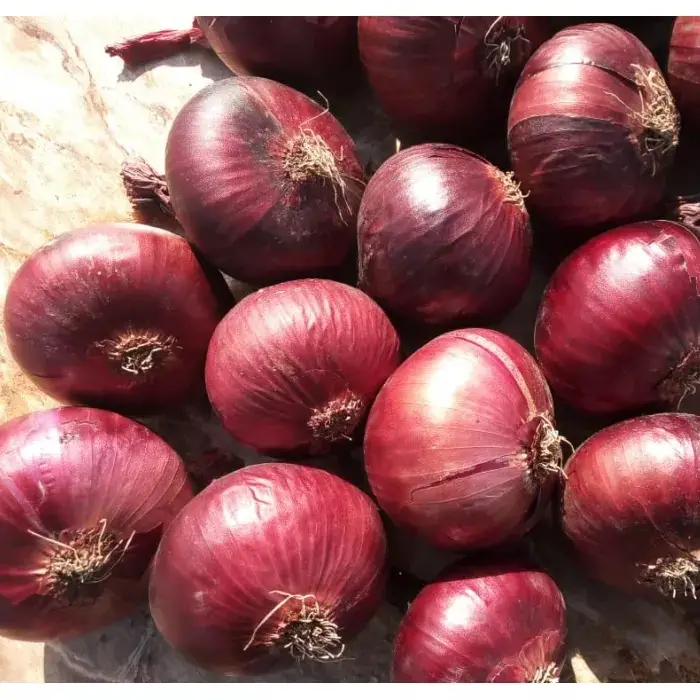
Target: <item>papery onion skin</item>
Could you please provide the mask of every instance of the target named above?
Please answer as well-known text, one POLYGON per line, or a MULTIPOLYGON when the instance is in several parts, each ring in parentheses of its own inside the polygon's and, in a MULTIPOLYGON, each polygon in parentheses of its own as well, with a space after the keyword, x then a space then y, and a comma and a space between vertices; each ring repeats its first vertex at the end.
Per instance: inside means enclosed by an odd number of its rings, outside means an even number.
POLYGON ((216 481, 195 498, 168 529, 154 562, 150 591, 151 610, 158 629, 175 648, 200 665, 226 675, 254 675, 292 661, 292 656, 274 638, 300 609, 300 600, 290 598, 275 611, 288 596, 308 596, 307 605, 318 605, 323 617, 335 625, 343 644, 364 627, 382 602, 386 573, 386 541, 377 509, 368 497, 352 485, 322 470, 290 464, 278 463, 250 466, 216 481))
POLYGON ((401 151, 383 164, 367 185, 358 216, 358 233, 360 264, 360 288, 378 300, 383 307, 401 317, 426 324, 444 324, 497 318, 515 304, 522 295, 529 277, 532 242, 530 223, 522 194, 512 178, 480 157, 462 148, 440 144, 425 144, 401 151))
POLYGON ((84 407, 66 407, 31 413, 0 426, 0 627, 0 635, 28 641, 45 641, 81 635, 115 622, 146 601, 148 569, 163 529, 193 495, 182 460, 163 440, 142 425, 114 413, 84 407), (86 584, 51 572, 62 559, 72 563, 72 551, 48 540, 58 540, 94 557, 113 549, 112 553, 93 571, 72 568, 73 576, 85 575, 86 584), (84 550, 73 540, 77 532, 91 533, 92 546, 84 550))
POLYGON ((662 404, 675 408, 695 384, 700 373, 700 300, 696 282, 700 274, 700 245, 692 233, 679 224, 666 221, 651 221, 626 225, 597 236, 572 253, 557 269, 543 295, 535 329, 536 353, 546 377, 554 391, 579 410, 601 414, 610 414, 662 404))
POLYGON ((381 386, 400 363, 399 340, 395 330, 380 307, 361 291, 340 283, 326 280, 299 280, 268 287, 245 298, 223 320, 213 336, 207 357, 206 380, 208 394, 225 427, 240 441, 265 454, 322 454, 338 443, 347 444, 381 386))
POLYGON ((638 596, 662 595, 675 601, 693 603, 700 590, 700 417, 686 414, 668 413, 634 418, 611 426, 595 434, 581 445, 567 465, 562 502, 562 527, 586 571, 609 585, 638 596))
POLYGON ((263 78, 239 77, 216 82, 197 93, 178 114, 169 133, 166 152, 166 178, 173 208, 188 238, 206 258, 224 272, 245 283, 262 285, 294 278, 332 274, 346 261, 354 242, 356 214, 364 186, 364 176, 351 137, 327 110, 294 89, 263 78))
POLYGON ((534 359, 515 340, 493 330, 469 329, 449 332, 431 341, 405 361, 381 390, 371 410, 365 434, 364 457, 370 485, 380 505, 397 525, 445 549, 481 549, 521 537, 538 519, 551 492, 561 461, 559 439, 553 425, 553 405, 549 389, 534 359))
POLYGON ((522 71, 511 104, 508 122, 508 143, 514 172, 528 196, 528 205, 551 222, 571 229, 582 229, 619 223, 653 209, 663 194, 667 172, 676 148, 679 130, 678 117, 670 92, 651 53, 636 37, 618 27, 606 24, 585 24, 561 31, 537 50, 522 71))
POLYGON ((675 97, 684 122, 700 129, 700 16, 681 16, 676 18, 671 37, 667 68, 669 85, 675 97))
POLYGON ((375 94, 384 111, 397 125, 413 132, 440 139, 462 137, 475 128, 483 129, 488 122, 487 115, 500 108, 505 112, 514 81, 529 56, 550 34, 546 19, 534 17, 359 17, 359 40, 360 56, 375 94))
POLYGON ((203 370, 209 339, 232 301, 220 273, 203 268, 185 239, 169 232, 142 225, 121 223, 90 226, 61 235, 35 252, 19 269, 8 288, 4 321, 9 347, 16 362, 43 391, 64 402, 92 405, 137 414, 161 411, 185 402, 204 389, 203 370))
POLYGON ((566 610, 562 594, 548 575, 515 562, 463 564, 452 567, 437 580, 427 585, 412 603, 398 630, 394 646, 392 682, 435 683, 494 683, 556 682, 565 656, 566 610))

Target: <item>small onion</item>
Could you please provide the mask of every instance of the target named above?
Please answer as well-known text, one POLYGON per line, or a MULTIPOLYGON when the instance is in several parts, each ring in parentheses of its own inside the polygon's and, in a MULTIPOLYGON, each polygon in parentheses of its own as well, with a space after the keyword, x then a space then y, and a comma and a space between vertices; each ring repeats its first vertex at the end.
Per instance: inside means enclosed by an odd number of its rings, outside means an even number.
POLYGON ((542 215, 556 224, 573 228, 594 227, 637 216, 653 208, 663 194, 667 171, 677 146, 679 130, 678 116, 670 91, 652 54, 636 37, 620 28, 606 24, 585 24, 561 31, 535 51, 522 72, 511 104, 508 125, 508 143, 515 175, 529 194, 528 202, 542 215))
POLYGON ((551 578, 544 573, 514 562, 456 565, 421 591, 411 605, 398 630, 394 650, 392 676, 393 682, 492 683, 557 682, 565 654, 566 612, 563 596, 551 578))
POLYGON ((462 136, 472 129, 487 124, 491 111, 502 107, 504 112, 512 92, 513 83, 529 56, 549 34, 545 18, 533 17, 359 17, 359 38, 360 56, 374 92, 387 115, 399 126, 415 132, 441 138, 462 136))
POLYGON ((0 634, 16 639, 42 641, 85 634, 120 619, 146 600, 148 569, 163 529, 192 496, 185 468, 177 454, 159 437, 140 424, 113 413, 91 408, 67 407, 33 413, 0 426, 0 634))
POLYGON ((695 16, 676 17, 671 38, 668 60, 668 71, 669 85, 677 101, 682 118, 689 123, 700 129, 700 16, 695 16))
POLYGON ((381 390, 369 415, 363 452, 370 485, 379 503, 396 524, 442 548, 475 549, 488 547, 522 536, 541 515, 561 467, 562 456, 559 437, 553 426, 553 406, 549 389, 534 359, 517 342, 494 330, 471 329, 454 331, 436 338, 412 355, 392 376, 381 390))
POLYGON ((562 524, 564 532, 573 545, 586 571, 610 585, 636 595, 660 594, 668 598, 696 598, 700 590, 700 416, 670 413, 639 417, 616 424, 597 433, 579 448, 567 465, 562 507, 562 524))
POLYGON ((137 413, 160 411, 187 400, 198 390, 203 392, 203 373, 208 341, 232 300, 220 275, 202 267, 187 242, 177 235, 151 227, 132 224, 95 225, 63 234, 34 253, 19 269, 9 287, 5 307, 5 326, 9 347, 16 361, 41 389, 60 400, 137 413))
POLYGON ((265 288, 245 298, 224 318, 212 338, 206 363, 206 385, 211 402, 228 430, 240 441, 266 454, 325 453, 334 443, 346 441, 352 437, 378 391, 400 362, 398 336, 384 312, 361 291, 337 282, 322 280, 298 280, 265 288))
POLYGON ((201 666, 229 675, 254 675, 292 661, 329 661, 342 658, 346 642, 363 628, 378 608, 383 597, 386 574, 386 542, 379 515, 372 501, 354 486, 320 469, 280 463, 251 466, 218 480, 191 501, 167 531, 154 562, 150 593, 151 610, 157 627, 171 645, 201 666))
POLYGON ((595 237, 568 257, 557 269, 543 295, 535 330, 536 354, 553 389, 577 409, 593 413, 613 414, 661 403, 675 408, 688 392, 693 392, 700 376, 700 299, 696 282, 700 277, 700 245, 692 233, 678 224, 665 221, 650 221, 623 226, 595 237))
POLYGON ((530 274, 531 230, 523 196, 510 174, 501 171, 482 158, 463 149, 446 145, 426 144, 401 151, 384 163, 371 180, 363 197, 358 217, 358 231, 360 266, 360 287, 394 314, 423 323, 443 324, 497 317, 515 304, 523 293, 530 274))

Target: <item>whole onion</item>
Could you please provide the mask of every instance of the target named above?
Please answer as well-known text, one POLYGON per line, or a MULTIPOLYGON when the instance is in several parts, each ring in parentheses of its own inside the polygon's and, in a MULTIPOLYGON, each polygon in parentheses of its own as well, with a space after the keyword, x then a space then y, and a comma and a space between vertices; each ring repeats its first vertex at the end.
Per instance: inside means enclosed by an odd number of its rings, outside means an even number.
POLYGON ((631 419, 606 428, 587 440, 576 452, 567 465, 562 507, 562 524, 564 532, 574 547, 586 571, 610 585, 637 595, 660 594, 668 598, 696 598, 700 588, 700 417, 686 414, 659 414, 631 419))
POLYGON ((10 284, 5 304, 4 321, 9 347, 16 361, 41 389, 60 400, 137 413, 163 410, 189 399, 197 390, 203 391, 203 370, 209 338, 231 302, 223 279, 214 271, 203 269, 189 245, 179 236, 151 227, 133 224, 94 225, 63 234, 35 252, 20 268, 10 284))
POLYGON ((651 221, 626 225, 597 236, 571 254, 557 269, 543 295, 535 330, 535 345, 538 358, 552 388, 576 408, 587 412, 612 414, 660 403, 676 408, 688 392, 693 392, 700 376, 700 307, 697 284, 700 273, 700 245, 691 232, 678 224, 665 221, 651 221))
POLYGON ((354 486, 322 470, 290 464, 252 465, 218 480, 193 499, 167 531, 154 562, 150 593, 151 610, 158 628, 170 644, 201 666, 229 675, 253 675, 293 661, 329 661, 342 658, 347 641, 373 616, 383 597, 386 572, 386 542, 379 515, 372 501, 354 486))
POLYGON ((688 123, 700 128, 700 16, 682 16, 676 18, 671 37, 667 68, 669 84, 678 104, 682 117, 688 123))
POLYGON ((192 496, 184 465, 176 453, 160 438, 140 424, 108 411, 79 407, 66 407, 29 414, 0 426, 0 634, 17 639, 39 641, 81 635, 120 619, 146 600, 148 569, 163 529, 192 496))
POLYGON ((440 547, 456 549, 479 549, 517 538, 526 532, 539 518, 561 468, 562 455, 559 437, 554 427, 553 406, 549 389, 534 359, 516 342, 495 330, 467 329, 444 334, 425 345, 402 364, 381 390, 370 413, 365 434, 364 455, 370 485, 380 505, 396 524, 440 547))
POLYGON ((501 108, 505 111, 516 78, 530 55, 549 34, 546 18, 533 17, 359 17, 359 40, 360 56, 377 99, 388 116, 399 126, 411 131, 440 138, 461 136, 488 123, 490 113, 501 108))
POLYGON ((175 119, 168 138, 166 156, 166 178, 172 207, 188 238, 217 267, 237 279, 254 285, 331 272, 343 264, 354 246, 356 214, 364 186, 362 168, 356 156, 354 144, 339 122, 326 110, 298 91, 262 78, 242 77, 219 81, 201 90, 186 104, 175 119))
POLYGON ((548 575, 515 562, 456 565, 421 591, 411 605, 399 628, 395 642, 392 675, 394 682, 426 683, 431 682, 470 683, 557 682, 565 654, 566 613, 563 595, 548 575))
POLYGON ((426 144, 403 150, 385 162, 371 180, 363 197, 358 217, 358 231, 360 266, 360 287, 392 312, 417 322, 443 324, 498 316, 517 303, 524 290, 530 274, 531 230, 523 196, 513 178, 477 155, 458 147, 436 144, 426 144))
POLYGON ((333 281, 317 280, 299 280, 265 288, 245 298, 224 318, 212 338, 206 363, 206 381, 209 397, 225 426, 238 440, 266 454, 324 453, 336 443, 350 440, 376 394, 400 361, 398 336, 383 311, 361 291, 333 281))
POLYGON ((651 53, 636 37, 616 26, 605 24, 586 24, 562 30, 536 51, 522 72, 511 104, 508 123, 508 143, 515 175, 529 194, 528 203, 553 223, 572 228, 594 227, 637 216, 653 208, 663 194, 667 171, 676 149, 679 131, 678 115, 669 89, 651 53))

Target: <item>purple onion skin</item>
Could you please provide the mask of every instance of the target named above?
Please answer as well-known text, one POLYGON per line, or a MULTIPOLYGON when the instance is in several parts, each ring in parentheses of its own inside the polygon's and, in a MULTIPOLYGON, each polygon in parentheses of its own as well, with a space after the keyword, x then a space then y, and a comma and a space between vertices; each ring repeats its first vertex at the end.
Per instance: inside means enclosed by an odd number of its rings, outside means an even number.
POLYGON ((700 367, 700 307, 696 282, 700 274, 700 244, 690 232, 678 224, 665 221, 651 221, 627 225, 599 235, 572 253, 557 269, 543 295, 535 330, 536 353, 545 374, 554 391, 580 411, 602 414, 612 414, 664 403, 677 407, 686 390, 684 386, 700 367))
POLYGON ((348 407, 348 432, 339 437, 340 444, 346 444, 380 388, 400 362, 399 340, 395 330, 380 307, 361 291, 337 282, 322 280, 298 280, 269 287, 245 298, 224 318, 213 336, 207 357, 206 380, 208 394, 225 427, 240 441, 265 454, 323 454, 337 443, 314 435, 310 422, 316 413, 339 402, 348 407))
POLYGON ((121 223, 86 227, 62 235, 35 252, 19 269, 9 287, 5 308, 5 329, 10 350, 17 363, 42 390, 61 401, 91 405, 136 414, 156 412, 181 404, 203 390, 203 373, 208 341, 232 300, 222 296, 223 281, 218 273, 202 267, 187 242, 177 235, 147 226, 121 223), (135 359, 117 353, 117 344, 130 334, 151 338, 152 355, 133 350, 139 340, 128 344, 135 359))
POLYGON ((285 650, 266 645, 287 615, 300 609, 298 601, 289 601, 255 632, 257 626, 284 598, 273 591, 312 596, 335 622, 345 643, 368 623, 383 599, 386 574, 386 540, 379 515, 372 501, 356 487, 320 469, 279 463, 250 466, 216 481, 195 498, 170 527, 154 561, 150 592, 151 610, 158 629, 175 648, 203 667, 228 675, 255 675, 292 661, 285 650), (254 632, 257 643, 244 650, 254 632))
MULTIPOLYGON (((686 414, 670 413, 639 417, 616 424, 597 433, 581 445, 567 465, 562 504, 562 528, 575 550, 586 572, 612 586, 637 596, 656 596, 660 590, 648 580, 648 567, 657 565, 658 560, 684 558, 696 561, 695 584, 700 583, 700 452, 700 417, 686 414)), ((662 591, 668 599, 696 604, 692 589, 677 579, 675 593, 670 589, 662 591)), ((661 578, 656 582, 664 586, 661 578)))
POLYGON ((357 17, 239 17, 197 17, 197 24, 203 30, 207 40, 220 59, 230 70, 239 75, 257 75, 298 87, 321 87, 332 82, 337 83, 355 65, 357 46, 357 17))
POLYGON ((618 27, 607 24, 586 24, 565 29, 543 44, 531 57, 521 74, 511 103, 508 124, 508 143, 514 172, 528 196, 527 205, 554 224, 573 229, 583 229, 615 224, 652 210, 663 194, 667 172, 676 147, 670 144, 653 158, 644 147, 647 135, 638 118, 644 110, 642 93, 636 82, 635 65, 646 72, 653 70, 660 76, 661 72, 651 53, 635 36, 618 27))
POLYGON ((529 217, 515 182, 510 185, 514 190, 507 191, 503 173, 482 158, 464 149, 447 145, 425 144, 401 151, 384 163, 368 184, 358 214, 358 233, 360 264, 360 287, 392 313, 415 322, 444 325, 462 322, 466 323, 497 318, 518 302, 530 276, 532 239, 529 217))
POLYGON ((553 405, 549 389, 534 359, 516 342, 495 330, 469 329, 444 334, 427 344, 407 359, 382 388, 372 408, 365 433, 364 458, 370 485, 381 507, 397 525, 439 547, 460 550, 486 548, 519 538, 537 522, 552 490, 554 478, 550 472, 538 473, 534 457, 539 445, 538 433, 544 422, 553 423, 553 405))
POLYGON ((79 636, 119 620, 147 600, 148 569, 164 527, 193 495, 182 460, 163 440, 142 425, 114 413, 84 407, 65 407, 32 413, 0 426, 0 635, 16 639, 42 641, 79 636), (132 542, 103 579, 83 587, 86 598, 80 601, 53 596, 47 566, 58 549, 44 538, 56 539, 79 530, 101 530, 123 541, 133 536, 132 542))
POLYGON ((174 210, 188 238, 212 264, 238 280, 257 286, 294 278, 332 275, 345 262, 353 247, 357 212, 364 187, 364 175, 351 138, 336 119, 315 102, 296 90, 263 78, 241 77, 218 81, 196 94, 177 115, 169 135, 166 152, 166 177, 174 210), (321 175, 294 180, 284 163, 289 149, 303 136, 322 139, 330 150, 343 182, 334 184, 321 175))
POLYGON ((668 61, 668 72, 669 85, 677 101, 684 123, 700 129, 700 17, 695 16, 676 17, 671 38, 668 61))
POLYGON ((514 683, 535 682, 548 670, 550 680, 557 678, 565 656, 566 612, 563 596, 551 578, 542 572, 509 562, 496 564, 458 565, 424 588, 412 603, 399 628, 394 646, 392 682, 431 683, 514 683))

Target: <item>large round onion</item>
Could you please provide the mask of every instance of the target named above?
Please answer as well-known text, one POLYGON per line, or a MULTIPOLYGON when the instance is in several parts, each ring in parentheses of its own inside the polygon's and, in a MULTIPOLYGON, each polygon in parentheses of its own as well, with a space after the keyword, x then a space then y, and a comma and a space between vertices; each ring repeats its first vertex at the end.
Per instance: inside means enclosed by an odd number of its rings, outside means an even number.
POLYGON ((448 145, 427 144, 403 150, 385 162, 371 180, 365 192, 358 217, 358 231, 360 266, 360 286, 391 312, 415 321, 440 324, 497 317, 516 303, 524 291, 530 273, 531 229, 522 194, 512 177, 469 151, 448 145))
POLYGON ((426 683, 431 682, 470 683, 556 682, 565 656, 566 614, 563 596, 551 578, 544 573, 515 562, 456 565, 421 591, 410 607, 399 628, 395 643, 392 674, 394 682, 426 683))
POLYGON ((381 506, 397 524, 441 547, 458 549, 483 548, 521 536, 536 522, 549 496, 562 460, 560 441, 553 424, 553 409, 550 391, 534 359, 517 342, 494 330, 473 329, 450 332, 428 343, 403 363, 381 390, 370 413, 365 435, 364 454, 370 485, 381 506))
POLYGON ((462 137, 475 127, 482 129, 495 109, 505 108, 512 93, 513 83, 529 56, 549 34, 546 19, 532 17, 359 17, 359 39, 360 55, 373 90, 385 112, 399 127, 437 138, 462 137))
POLYGON ((669 85, 677 101, 682 117, 688 123, 700 128, 700 16, 682 16, 676 18, 671 38, 668 60, 668 69, 669 85))
POLYGON ((183 462, 163 440, 138 423, 107 411, 77 407, 67 407, 33 413, 0 426, 0 634, 18 639, 41 641, 83 634, 118 620, 147 599, 147 569, 158 545, 162 530, 192 496, 183 462))
POLYGON ((636 418, 608 427, 587 440, 576 452, 567 465, 562 508, 562 522, 564 531, 574 547, 587 571, 608 584, 638 595, 661 594, 669 598, 696 598, 700 590, 700 417, 683 414, 659 414, 636 418))
POLYGON ((652 221, 623 226, 596 237, 570 255, 555 272, 542 298, 535 331, 536 352, 545 374, 553 389, 575 407, 588 412, 613 413, 640 408, 661 402, 676 407, 688 392, 693 392, 700 375, 700 307, 697 285, 700 274, 700 244, 688 230, 674 222, 652 221))
POLYGON ((159 630, 172 645, 200 665, 230 675, 252 675, 292 661, 329 661, 342 658, 346 642, 372 617, 384 596, 386 542, 379 515, 372 501, 354 486, 322 470, 289 464, 263 464, 245 468, 214 482, 191 502, 169 528, 154 561, 150 592, 151 610, 159 630))
POLYGON ((204 361, 210 337, 231 301, 222 278, 215 272, 203 269, 186 241, 174 234, 140 224, 94 225, 62 235, 38 250, 22 265, 10 284, 5 305, 5 326, 9 347, 16 361, 38 386, 57 399, 136 413, 163 410, 183 402, 198 390, 203 392, 204 361))
POLYGON ((362 168, 356 156, 354 144, 339 122, 326 110, 300 92, 264 78, 242 77, 215 82, 195 95, 177 115, 168 138, 166 154, 166 178, 172 207, 188 238, 216 267, 244 282, 260 284, 330 272, 344 263, 354 244, 356 214, 364 186, 362 168))
POLYGON ((266 454, 324 453, 336 442, 345 442, 352 437, 378 391, 400 361, 398 336, 385 314, 371 299, 358 290, 336 282, 321 280, 299 280, 269 287, 247 297, 224 318, 213 336, 207 357, 206 380, 209 397, 227 429, 240 441, 266 454))
POLYGON ((605 24, 585 24, 561 31, 539 48, 528 62, 521 75, 511 104, 508 125, 508 143, 514 170, 525 191, 529 192, 528 204, 556 224, 574 228, 594 227, 637 216, 653 208, 663 194, 666 172, 675 152, 679 132, 678 117, 671 94, 651 53, 636 37, 616 26, 605 24))

